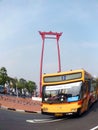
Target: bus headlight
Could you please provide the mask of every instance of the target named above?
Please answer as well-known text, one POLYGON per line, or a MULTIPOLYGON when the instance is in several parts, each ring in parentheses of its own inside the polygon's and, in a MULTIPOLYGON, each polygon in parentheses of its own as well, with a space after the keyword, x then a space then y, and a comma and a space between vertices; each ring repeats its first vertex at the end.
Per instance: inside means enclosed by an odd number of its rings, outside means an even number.
POLYGON ((41 110, 43 110, 43 112, 47 112, 48 110, 49 109, 45 107, 41 110))
POLYGON ((72 107, 71 112, 77 112, 77 108, 73 108, 72 107))

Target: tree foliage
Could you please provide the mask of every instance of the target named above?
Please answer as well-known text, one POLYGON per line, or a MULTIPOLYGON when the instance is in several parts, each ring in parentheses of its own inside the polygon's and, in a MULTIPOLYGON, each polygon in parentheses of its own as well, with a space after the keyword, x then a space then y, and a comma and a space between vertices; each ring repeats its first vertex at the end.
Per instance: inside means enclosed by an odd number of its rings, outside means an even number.
POLYGON ((1 67, 0 70, 0 84, 4 85, 7 81, 10 85, 10 87, 16 88, 16 87, 21 90, 25 88, 31 93, 35 91, 37 87, 36 83, 33 81, 28 81, 23 78, 18 79, 16 78, 9 77, 7 73, 7 69, 5 67, 1 67))
POLYGON ((7 73, 7 71, 5 67, 1 67, 0 72, 0 84, 4 85, 6 82, 8 78, 7 73))
POLYGON ((33 81, 26 81, 26 80, 22 78, 18 80, 17 79, 16 84, 17 88, 21 90, 25 88, 31 93, 36 90, 37 86, 35 82, 33 81))
POLYGON ((27 84, 27 88, 29 91, 30 92, 34 92, 37 88, 37 87, 36 83, 32 81, 28 81, 27 84))

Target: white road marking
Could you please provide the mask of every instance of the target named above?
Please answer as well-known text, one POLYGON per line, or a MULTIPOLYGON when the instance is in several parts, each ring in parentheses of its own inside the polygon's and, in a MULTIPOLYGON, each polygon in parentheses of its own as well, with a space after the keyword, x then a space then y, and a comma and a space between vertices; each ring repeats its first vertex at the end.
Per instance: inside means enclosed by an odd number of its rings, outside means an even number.
POLYGON ((32 120, 26 120, 26 122, 33 123, 44 123, 51 122, 55 122, 63 120, 64 119, 34 119, 32 120))
POLYGON ((95 127, 89 130, 97 130, 98 126, 95 127))

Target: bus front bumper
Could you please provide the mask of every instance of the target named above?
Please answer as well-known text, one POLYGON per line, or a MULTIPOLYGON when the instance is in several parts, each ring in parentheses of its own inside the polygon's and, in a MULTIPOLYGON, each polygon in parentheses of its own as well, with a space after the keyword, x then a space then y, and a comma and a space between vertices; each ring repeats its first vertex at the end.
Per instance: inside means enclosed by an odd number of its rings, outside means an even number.
POLYGON ((73 103, 68 103, 54 104, 43 104, 41 108, 42 115, 43 114, 47 114, 52 115, 50 114, 55 115, 53 114, 59 115, 63 115, 61 114, 66 115, 70 115, 74 114, 78 112, 79 108, 81 108, 81 104, 78 104, 78 102, 71 102, 73 103))

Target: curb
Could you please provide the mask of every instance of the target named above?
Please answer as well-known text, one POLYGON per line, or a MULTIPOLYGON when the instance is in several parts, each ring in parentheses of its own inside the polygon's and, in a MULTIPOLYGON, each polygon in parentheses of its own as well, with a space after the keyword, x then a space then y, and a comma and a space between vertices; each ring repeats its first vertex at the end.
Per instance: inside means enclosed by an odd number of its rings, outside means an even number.
POLYGON ((0 108, 6 110, 10 110, 20 112, 33 113, 41 113, 41 111, 31 111, 18 109, 13 108, 9 108, 5 106, 2 106, 0 103, 0 108))

